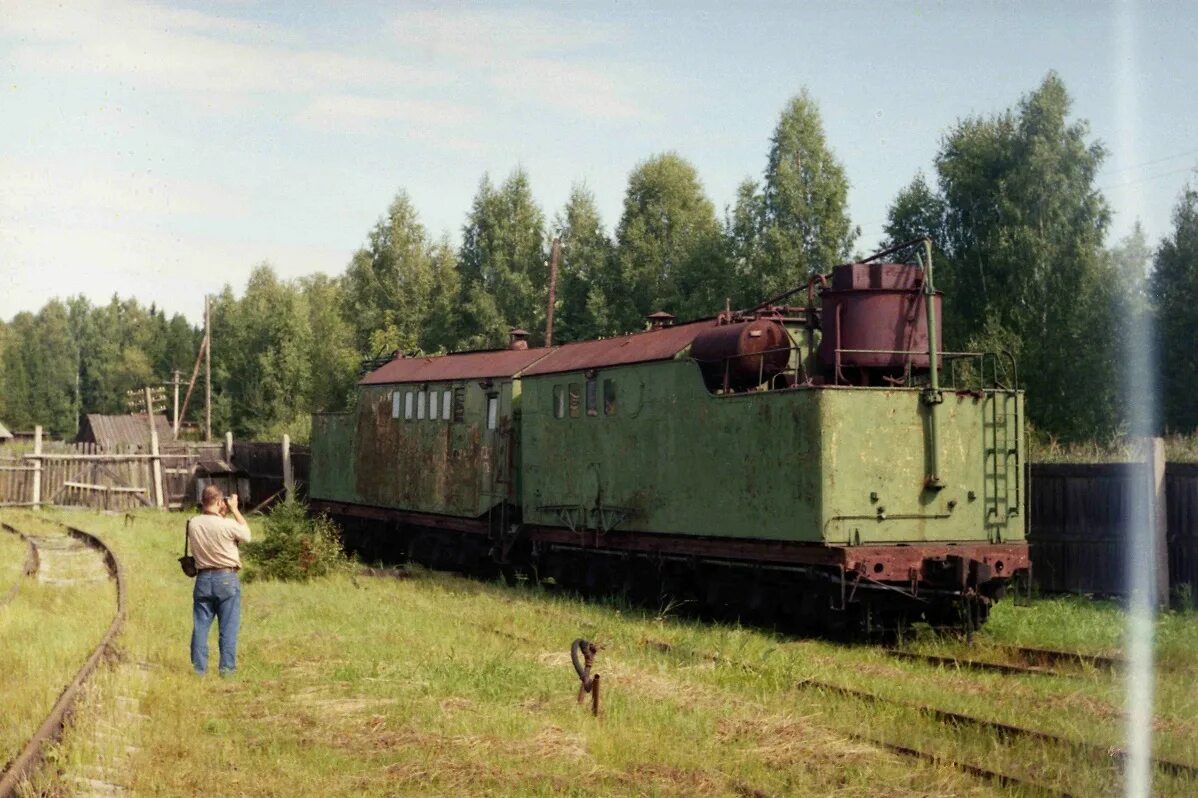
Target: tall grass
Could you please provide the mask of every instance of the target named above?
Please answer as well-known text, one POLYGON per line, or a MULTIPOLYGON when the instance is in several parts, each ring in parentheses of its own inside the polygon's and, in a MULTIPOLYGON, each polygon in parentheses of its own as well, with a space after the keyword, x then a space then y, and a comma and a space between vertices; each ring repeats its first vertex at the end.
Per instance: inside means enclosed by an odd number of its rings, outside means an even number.
POLYGON ((28 550, 26 544, 20 537, 0 528, 0 602, 7 594, 9 589, 21 576, 28 550))
MULTIPOLYGON (((1052 436, 1031 430, 1029 434, 1029 462, 1036 463, 1108 463, 1133 462, 1144 457, 1137 449, 1136 442, 1121 435, 1087 441, 1064 443, 1052 436)), ((1166 458, 1168 462, 1198 462, 1198 434, 1172 434, 1164 437, 1166 458)))
MULTIPOLYGON (((803 679, 815 679, 1106 743, 1119 743, 1120 685, 1100 672, 1079 679, 1016 679, 943 670, 894 660, 875 647, 789 639, 765 630, 684 620, 614 602, 589 602, 528 583, 512 588, 411 568, 403 579, 366 578, 340 571, 302 583, 263 579, 244 586, 240 675, 233 681, 194 677, 187 663, 191 586, 174 564, 178 520, 146 511, 128 528, 109 516, 78 516, 76 523, 100 534, 116 549, 131 577, 131 611, 121 644, 127 659, 150 673, 137 726, 127 728, 133 750, 119 778, 130 794, 190 795, 220 767, 220 792, 239 795, 845 795, 997 795, 1000 791, 955 770, 901 759, 853 737, 862 734, 929 749, 1092 794, 1110 793, 1119 783, 1111 765, 1042 746, 1007 747, 992 737, 943 728, 918 712, 875 706, 795 686, 803 679), (578 682, 567 659, 570 641, 580 636, 599 642, 604 708, 597 719, 575 701, 578 682)), ((1048 645, 1053 626, 1065 623, 1104 632, 1119 608, 1107 606, 1088 616, 1083 602, 1066 609, 1050 604, 995 613, 991 643, 1017 639, 1048 645)), ((1189 673, 1164 673, 1158 742, 1169 755, 1198 762, 1198 713, 1189 673)), ((57 755, 66 772, 44 775, 38 788, 52 792, 99 757, 90 738, 73 734, 57 755)), ((1163 779, 1156 785, 1162 795, 1190 795, 1194 786, 1163 779)), ((1183 634, 1176 656, 1198 656, 1183 634)))
MULTIPOLYGON (((36 729, 68 683, 100 640, 115 612, 115 590, 110 582, 88 582, 76 584, 46 584, 33 579, 24 579, 13 601, 0 608, 0 759, 6 762, 16 754, 36 729)), ((7 514, 0 517, 25 529, 24 519, 7 514)), ((22 562, 26 554, 23 543, 18 550, 22 562)))

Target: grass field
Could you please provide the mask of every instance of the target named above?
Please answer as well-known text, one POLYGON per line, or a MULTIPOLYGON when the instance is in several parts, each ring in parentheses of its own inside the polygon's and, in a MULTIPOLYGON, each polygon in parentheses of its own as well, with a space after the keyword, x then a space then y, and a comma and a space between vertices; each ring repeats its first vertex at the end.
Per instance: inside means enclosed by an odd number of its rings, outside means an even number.
MULTIPOLYGON (((918 711, 878 706, 799 685, 813 679, 1106 744, 1119 744, 1122 731, 1122 686, 1116 677, 1095 670, 1079 678, 994 676, 898 661, 873 647, 784 638, 764 630, 696 622, 612 603, 595 603, 529 586, 507 587, 412 568, 403 579, 340 575, 302 584, 256 581, 244 587, 240 672, 234 679, 195 678, 187 662, 191 582, 178 571, 180 517, 144 512, 128 527, 122 517, 75 513, 60 516, 104 538, 118 553, 129 577, 131 608, 118 662, 102 673, 62 746, 35 786, 46 793, 68 793, 81 775, 99 773, 136 795, 191 795, 216 777, 218 794, 263 796, 354 795, 995 795, 1012 793, 951 768, 899 757, 860 739, 864 736, 922 748, 1083 794, 1117 794, 1120 777, 1111 763, 1037 745, 1003 745, 987 734, 943 727, 918 711), (579 635, 603 644, 595 666, 603 681, 603 713, 595 719, 574 700, 578 682, 568 661, 569 642, 579 635)), ((1111 652, 1120 644, 1122 616, 1117 606, 1046 600, 1029 609, 1002 605, 975 644, 980 650, 1006 642, 1111 652)), ((1157 754, 1198 764, 1198 617, 1172 614, 1162 618, 1156 735, 1157 754)), ((1198 785, 1161 776, 1154 787, 1159 795, 1192 795, 1198 785)), ((955 642, 920 640, 924 649, 953 650, 955 642)))
MULTIPOLYGON (((32 578, 22 579, 17 593, 8 604, 0 607, 0 720, 0 759, 7 761, 18 752, 47 714, 63 689, 98 643, 111 620, 115 607, 115 593, 109 583, 94 582, 75 584, 48 583, 32 578)), ((13 534, 2 532, 4 545, 0 549, 0 589, 6 591, 11 582, 8 577, 20 574, 27 550, 24 543, 13 534)), ((63 534, 60 528, 40 522, 28 514, 6 513, 3 518, 19 517, 22 530, 58 536, 63 534)))
POLYGON ((0 528, 0 602, 3 602, 9 590, 22 575, 27 551, 26 544, 20 537, 0 528))

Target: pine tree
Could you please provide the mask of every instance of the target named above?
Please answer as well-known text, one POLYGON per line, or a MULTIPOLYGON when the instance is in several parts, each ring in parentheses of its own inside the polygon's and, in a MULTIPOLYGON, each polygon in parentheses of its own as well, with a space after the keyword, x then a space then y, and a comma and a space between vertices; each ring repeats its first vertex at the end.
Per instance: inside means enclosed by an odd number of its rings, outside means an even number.
POLYGON ((683 319, 711 315, 721 309, 730 286, 730 275, 724 255, 720 228, 712 203, 705 195, 693 165, 676 154, 668 153, 645 160, 631 173, 616 236, 616 276, 607 292, 606 302, 613 329, 624 331, 643 329, 646 314, 664 309, 683 319))
POLYGON ((462 281, 462 341, 471 348, 504 345, 509 327, 521 327, 530 331, 534 342, 543 335, 546 308, 547 268, 543 213, 533 199, 527 173, 517 168, 497 190, 487 176, 483 178, 465 226, 458 260, 462 281))
POLYGON ((604 230, 594 196, 585 186, 575 185, 564 210, 556 217, 555 226, 560 235, 561 243, 555 324, 555 342, 565 342, 595 338, 616 332, 607 316, 605 296, 613 289, 614 246, 604 230))

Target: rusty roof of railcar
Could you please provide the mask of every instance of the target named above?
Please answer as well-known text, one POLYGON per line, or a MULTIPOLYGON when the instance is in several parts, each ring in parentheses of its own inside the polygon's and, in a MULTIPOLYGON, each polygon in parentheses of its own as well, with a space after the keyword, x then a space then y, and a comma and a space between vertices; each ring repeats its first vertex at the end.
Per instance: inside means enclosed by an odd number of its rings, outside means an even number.
POLYGON ((544 348, 531 348, 520 350, 503 350, 461 353, 439 356, 398 358, 365 375, 359 384, 417 383, 468 379, 511 378, 552 351, 544 348))
POLYGON ((556 347, 552 354, 526 368, 520 376, 531 376, 671 359, 688 346, 700 332, 715 325, 713 318, 684 324, 603 339, 566 344, 556 347))
POLYGON ((671 359, 688 346, 701 331, 716 325, 713 319, 699 321, 602 339, 563 344, 550 348, 537 348, 458 353, 440 356, 398 358, 367 374, 358 384, 415 383, 541 375, 671 359))

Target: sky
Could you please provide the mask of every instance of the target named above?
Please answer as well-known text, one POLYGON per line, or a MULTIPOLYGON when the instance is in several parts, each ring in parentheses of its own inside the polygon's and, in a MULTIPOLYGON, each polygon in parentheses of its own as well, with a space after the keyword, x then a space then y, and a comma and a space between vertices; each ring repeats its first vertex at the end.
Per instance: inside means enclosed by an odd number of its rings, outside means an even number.
POLYGON ((1074 98, 1074 113, 1110 151, 1098 181, 1113 209, 1110 244, 1141 221, 1152 245, 1169 232, 1171 210, 1198 162, 1197 3, 678 2, 674 3, 181 3, 0 0, 0 320, 76 293, 104 303, 116 292, 200 320, 204 293, 243 287, 252 267, 266 260, 284 277, 341 272, 399 189, 408 192, 430 232, 456 240, 484 173, 497 182, 521 166, 550 221, 578 182, 593 190, 609 230, 617 223, 629 171, 651 155, 672 150, 691 160, 721 215, 744 178, 761 178, 773 127, 786 100, 805 87, 820 105, 829 144, 850 177, 850 214, 863 231, 857 249, 868 253, 880 238, 888 206, 918 170, 930 175, 941 137, 957 120, 1011 108, 1055 69, 1074 98))

